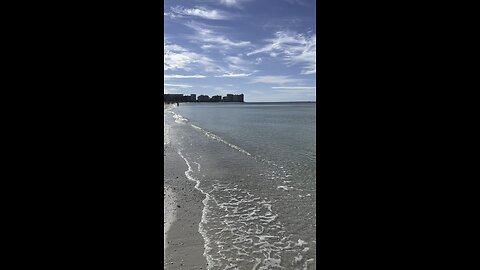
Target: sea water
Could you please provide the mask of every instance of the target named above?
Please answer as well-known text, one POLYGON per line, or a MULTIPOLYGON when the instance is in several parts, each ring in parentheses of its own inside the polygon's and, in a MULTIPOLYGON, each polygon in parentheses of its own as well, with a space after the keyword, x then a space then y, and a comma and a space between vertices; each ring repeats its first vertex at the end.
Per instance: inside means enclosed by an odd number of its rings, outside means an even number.
POLYGON ((196 188, 205 195, 202 219, 199 225, 199 230, 205 241, 205 255, 209 269, 315 269, 316 261, 316 114, 316 103, 183 103, 178 107, 173 107, 167 111, 167 115, 164 119, 164 128, 168 127, 169 143, 184 160, 188 168, 185 173, 188 179, 196 182, 196 188))

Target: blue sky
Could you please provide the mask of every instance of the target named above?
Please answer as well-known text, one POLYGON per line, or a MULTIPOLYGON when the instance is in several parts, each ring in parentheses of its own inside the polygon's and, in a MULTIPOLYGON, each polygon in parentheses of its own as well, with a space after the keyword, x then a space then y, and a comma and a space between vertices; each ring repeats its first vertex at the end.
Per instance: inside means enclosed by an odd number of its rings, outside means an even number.
POLYGON ((219 95, 244 93, 246 102, 279 101, 314 101, 316 97, 316 8, 315 0, 164 0, 164 93, 171 93, 219 95))

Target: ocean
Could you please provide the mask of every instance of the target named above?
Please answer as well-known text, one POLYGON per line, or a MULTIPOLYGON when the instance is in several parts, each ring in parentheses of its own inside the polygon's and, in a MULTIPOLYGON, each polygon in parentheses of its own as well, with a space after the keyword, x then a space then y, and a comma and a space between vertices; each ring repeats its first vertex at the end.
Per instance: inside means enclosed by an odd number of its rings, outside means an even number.
POLYGON ((182 103, 177 107, 171 107, 164 118, 164 125, 170 146, 182 157, 188 168, 186 175, 205 196, 202 219, 199 225, 199 231, 205 242, 205 255, 209 269, 316 269, 316 103, 182 103))

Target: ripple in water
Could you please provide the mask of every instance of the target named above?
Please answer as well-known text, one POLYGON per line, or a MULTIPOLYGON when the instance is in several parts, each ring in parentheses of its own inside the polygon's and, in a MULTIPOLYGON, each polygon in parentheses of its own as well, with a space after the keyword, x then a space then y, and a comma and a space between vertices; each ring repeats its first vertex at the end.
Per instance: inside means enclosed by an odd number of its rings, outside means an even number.
MULTIPOLYGON (((299 230, 292 230, 289 214, 293 220, 298 216, 298 207, 294 209, 290 202, 296 203, 292 198, 303 199, 311 197, 295 184, 295 180, 287 169, 263 158, 252 156, 246 151, 239 147, 229 143, 220 137, 193 124, 185 125, 189 120, 177 114, 172 113, 175 122, 183 129, 190 128, 189 135, 182 134, 181 138, 192 136, 194 130, 202 133, 209 139, 230 147, 238 151, 235 157, 231 150, 220 155, 230 162, 240 159, 240 153, 244 154, 243 161, 250 166, 241 167, 249 172, 243 178, 236 175, 231 178, 217 177, 212 171, 212 164, 206 163, 199 153, 206 150, 192 150, 185 148, 180 143, 178 153, 186 162, 188 169, 185 173, 188 179, 196 182, 196 188, 205 195, 202 219, 199 225, 199 231, 205 240, 205 249, 204 253, 208 264, 208 269, 314 269, 315 262, 311 248, 317 244, 314 238, 308 237, 304 238, 299 230)), ((209 144, 196 137, 190 142, 185 144, 193 147, 202 143, 209 144)), ((294 221, 300 229, 303 221, 299 220, 294 221)), ((223 163, 222 166, 235 166, 228 163, 223 163)))

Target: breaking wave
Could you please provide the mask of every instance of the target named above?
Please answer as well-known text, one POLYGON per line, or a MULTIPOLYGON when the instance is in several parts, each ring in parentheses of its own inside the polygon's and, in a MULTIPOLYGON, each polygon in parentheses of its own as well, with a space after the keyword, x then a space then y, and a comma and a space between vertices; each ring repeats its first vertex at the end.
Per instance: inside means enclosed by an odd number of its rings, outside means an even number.
MULTIPOLYGON (((219 136, 208 131, 200 127, 193 124, 190 124, 193 128, 200 131, 206 136, 214 140, 221 142, 238 151, 249 156, 251 156, 251 154, 243 149, 235 145, 228 142, 219 136)), ((176 123, 182 124, 186 124, 189 120, 179 114, 169 111, 172 113, 176 123)))
POLYGON ((216 140, 225 144, 232 148, 237 150, 249 156, 251 156, 251 154, 243 149, 237 146, 226 141, 222 138, 217 135, 214 134, 199 127, 193 124, 190 124, 192 127, 203 132, 204 134, 205 135, 210 138, 216 140))

